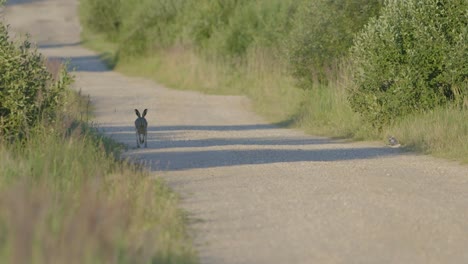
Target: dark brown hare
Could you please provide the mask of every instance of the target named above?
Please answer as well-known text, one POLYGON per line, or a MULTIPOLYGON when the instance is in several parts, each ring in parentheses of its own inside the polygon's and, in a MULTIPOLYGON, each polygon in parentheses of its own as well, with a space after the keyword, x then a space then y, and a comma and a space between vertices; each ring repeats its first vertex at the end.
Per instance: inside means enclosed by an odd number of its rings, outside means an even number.
POLYGON ((135 112, 138 117, 135 121, 136 137, 137 147, 139 148, 141 144, 145 143, 144 144, 145 148, 147 147, 147 129, 148 125, 147 121, 145 117, 147 113, 147 109, 144 109, 142 116, 139 111, 135 108, 135 112))

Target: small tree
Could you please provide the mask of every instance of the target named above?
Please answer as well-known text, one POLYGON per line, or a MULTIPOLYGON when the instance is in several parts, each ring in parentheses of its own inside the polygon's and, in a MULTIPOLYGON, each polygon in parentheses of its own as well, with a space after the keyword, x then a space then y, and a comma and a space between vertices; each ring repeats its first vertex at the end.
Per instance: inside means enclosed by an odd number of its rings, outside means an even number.
POLYGON ((460 98, 467 95, 468 61, 467 39, 468 17, 468 2, 464 0, 388 0, 378 19, 372 19, 368 25, 356 38, 351 54, 351 59, 353 63, 353 78, 356 86, 351 90, 349 100, 354 110, 358 112, 368 121, 379 128, 391 122, 397 118, 415 112, 421 112, 460 98))

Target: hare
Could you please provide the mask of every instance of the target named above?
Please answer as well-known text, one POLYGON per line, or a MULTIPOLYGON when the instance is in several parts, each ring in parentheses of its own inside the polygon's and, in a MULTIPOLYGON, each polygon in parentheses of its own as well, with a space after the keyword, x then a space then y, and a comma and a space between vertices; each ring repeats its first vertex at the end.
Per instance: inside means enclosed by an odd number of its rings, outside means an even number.
POLYGON ((144 143, 145 149, 147 146, 147 128, 148 124, 146 119, 145 118, 145 117, 147 113, 147 109, 144 109, 143 113, 141 116, 140 113, 136 108, 135 112, 138 117, 135 121, 137 147, 139 148, 141 146, 139 145, 144 143))

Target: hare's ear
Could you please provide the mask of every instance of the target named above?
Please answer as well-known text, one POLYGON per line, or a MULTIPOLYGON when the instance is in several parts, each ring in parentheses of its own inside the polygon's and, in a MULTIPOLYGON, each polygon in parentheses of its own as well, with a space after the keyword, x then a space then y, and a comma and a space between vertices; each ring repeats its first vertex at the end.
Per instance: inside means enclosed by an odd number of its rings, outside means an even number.
POLYGON ((144 109, 142 117, 145 117, 147 113, 147 110, 149 109, 144 109))
POLYGON ((136 109, 135 108, 135 112, 138 117, 141 117, 140 112, 136 109))

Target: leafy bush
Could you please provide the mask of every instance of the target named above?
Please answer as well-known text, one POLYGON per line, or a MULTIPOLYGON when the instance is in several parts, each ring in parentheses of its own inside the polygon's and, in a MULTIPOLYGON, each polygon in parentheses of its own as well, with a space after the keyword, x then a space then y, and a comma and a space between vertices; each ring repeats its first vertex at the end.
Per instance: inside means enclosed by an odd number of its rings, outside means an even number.
POLYGON ((7 27, 0 23, 0 134, 4 137, 15 137, 22 136, 32 126, 42 119, 50 117, 57 105, 61 104, 61 97, 66 85, 70 82, 70 78, 65 71, 55 79, 47 70, 44 63, 44 59, 35 49, 31 48, 31 44, 26 40, 18 45, 9 40, 7 27))
MULTIPOLYGON (((186 16, 194 22, 187 27, 189 41, 200 47, 205 47, 211 38, 212 40, 219 32, 224 30, 229 23, 230 16, 231 18, 237 6, 237 1, 233 0, 222 1, 218 0, 219 1, 190 1, 188 8, 184 14, 186 16)), ((245 3, 245 0, 239 1, 245 3)))
POLYGON ((121 55, 126 56, 131 56, 147 54, 155 49, 168 47, 173 44, 178 37, 179 33, 177 21, 180 17, 180 13, 186 2, 182 0, 139 0, 137 1, 124 1, 122 4, 122 10, 126 10, 122 14, 121 18, 122 24, 119 44, 121 55))
POLYGON ((378 128, 412 112, 423 112, 427 110, 454 100, 463 101, 463 97, 468 94, 467 82, 468 70, 466 63, 468 59, 468 51, 466 46, 468 22, 468 2, 464 0, 429 0, 425 1, 411 0, 388 0, 379 19, 372 19, 364 31, 357 36, 352 50, 351 59, 353 63, 353 76, 355 84, 355 88, 351 90, 350 102, 354 110, 358 112, 368 121, 378 128))
POLYGON ((314 1, 303 1, 303 2, 294 20, 294 29, 288 41, 288 55, 293 75, 300 80, 303 87, 309 87, 313 82, 326 83, 330 73, 330 68, 335 66, 338 60, 344 57, 353 43, 353 37, 367 22, 369 18, 377 15, 382 5, 382 0, 343 0, 339 1, 331 0, 316 0, 314 1))
POLYGON ((193 13, 193 22, 188 31, 193 43, 207 52, 215 51, 216 55, 232 57, 241 57, 247 54, 247 51, 252 48, 263 48, 278 47, 290 30, 292 18, 296 9, 297 1, 271 0, 267 1, 265 0, 249 1, 245 0, 237 1, 220 1, 214 5, 211 1, 204 1, 204 6, 197 9, 186 9, 189 10, 196 10, 193 13))
POLYGON ((126 2, 119 0, 89 0, 85 1, 80 1, 80 7, 81 11, 87 15, 82 22, 88 27, 95 32, 102 33, 106 35, 110 40, 114 40, 119 34, 119 29, 121 25, 121 2, 126 2))

